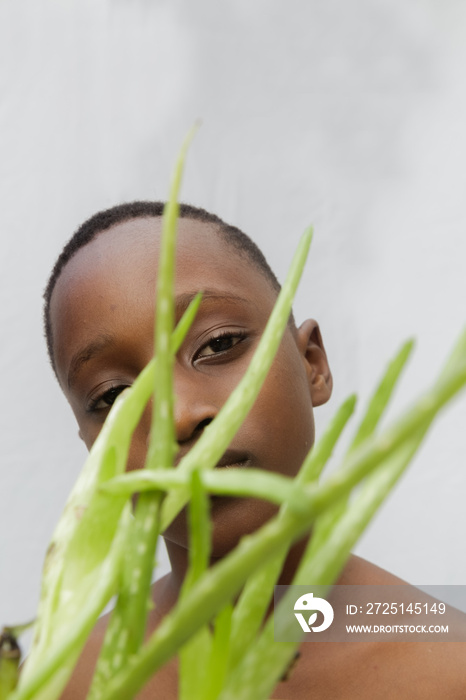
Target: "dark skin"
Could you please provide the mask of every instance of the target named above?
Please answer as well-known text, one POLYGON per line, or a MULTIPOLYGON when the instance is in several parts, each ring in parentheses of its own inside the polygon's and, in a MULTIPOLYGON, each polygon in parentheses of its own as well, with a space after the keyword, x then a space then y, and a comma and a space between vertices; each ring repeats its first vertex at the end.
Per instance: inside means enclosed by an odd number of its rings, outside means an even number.
MULTIPOLYGON (((90 449, 116 396, 134 380, 152 357, 154 299, 161 224, 160 219, 137 219, 114 226, 79 251, 64 268, 51 299, 51 316, 57 377, 78 421, 80 435, 90 449)), ((175 361, 175 423, 180 459, 196 442, 206 425, 213 420, 247 368, 277 297, 269 280, 245 257, 227 245, 209 224, 182 218, 179 225, 176 279, 177 319, 197 290, 204 290, 204 302, 175 361)), ((302 656, 289 680, 276 687, 275 698, 410 698, 464 698, 466 676, 458 659, 463 644, 331 644, 301 644, 302 656)), ((312 319, 297 327, 289 324, 269 374, 255 404, 218 466, 233 466, 252 467, 294 476, 314 441, 313 408, 328 401, 333 384, 318 326, 312 319)), ((244 534, 254 531, 277 511, 269 504, 253 499, 224 498, 213 500, 213 539, 212 562, 226 554, 244 534)), ((184 510, 164 534, 173 571, 152 586, 155 608, 150 615, 148 634, 176 602, 187 567, 188 543, 184 510)), ((85 697, 106 624, 105 618, 99 622, 63 698, 67 700, 80 700, 85 697)), ((357 557, 350 558, 339 583, 393 585, 401 581, 357 557)), ((138 697, 142 699, 176 698, 176 659, 159 672, 138 697)), ((149 406, 133 437, 128 469, 138 469, 144 464, 150 420, 149 406)), ((279 581, 290 584, 307 542, 301 541, 292 546, 279 581)))

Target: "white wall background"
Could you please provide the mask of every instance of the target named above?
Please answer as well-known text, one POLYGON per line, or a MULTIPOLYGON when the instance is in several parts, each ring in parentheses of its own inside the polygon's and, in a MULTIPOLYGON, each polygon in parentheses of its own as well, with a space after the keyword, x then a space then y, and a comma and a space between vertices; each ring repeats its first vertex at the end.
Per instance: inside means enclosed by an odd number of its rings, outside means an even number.
MULTIPOLYGON (((208 208, 247 231, 263 248, 282 279, 303 226, 313 221, 316 231, 311 260, 296 305, 297 318, 319 318, 336 381, 333 402, 317 414, 321 428, 341 400, 355 389, 365 398, 388 360, 406 337, 415 334, 419 345, 393 407, 400 408, 432 379, 465 321, 466 213, 466 93, 464 84, 466 7, 461 1, 403 0, 196 0, 0 0, 0 284, 2 400, 0 406, 0 621, 14 623, 32 616, 37 602, 41 562, 54 525, 85 456, 72 417, 48 367, 41 329, 41 294, 55 257, 76 227, 98 209, 136 198, 164 198, 175 153, 188 127, 199 116, 204 122, 191 150, 183 192, 184 200, 208 208)), ((358 547, 358 552, 415 584, 466 583, 463 534, 466 523, 466 398, 442 416, 417 459, 358 547)))

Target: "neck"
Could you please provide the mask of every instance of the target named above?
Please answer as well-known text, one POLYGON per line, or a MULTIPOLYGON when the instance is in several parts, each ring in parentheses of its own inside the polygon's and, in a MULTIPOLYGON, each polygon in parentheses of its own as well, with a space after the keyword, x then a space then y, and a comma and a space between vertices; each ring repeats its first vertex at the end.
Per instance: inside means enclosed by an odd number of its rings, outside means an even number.
MULTIPOLYGON (((165 540, 168 555, 171 567, 171 572, 169 576, 169 587, 176 599, 179 594, 188 568, 189 560, 189 553, 186 548, 169 540, 165 540)), ((280 575, 277 581, 278 585, 290 585, 297 570, 309 538, 307 536, 294 544, 289 551, 286 558, 280 575)), ((211 558, 211 565, 213 565, 221 559, 216 558, 211 558)))
POLYGON ((189 560, 189 553, 186 548, 173 542, 173 541, 165 539, 165 543, 170 563, 171 569, 169 576, 169 584, 177 598, 180 592, 188 568, 189 560))

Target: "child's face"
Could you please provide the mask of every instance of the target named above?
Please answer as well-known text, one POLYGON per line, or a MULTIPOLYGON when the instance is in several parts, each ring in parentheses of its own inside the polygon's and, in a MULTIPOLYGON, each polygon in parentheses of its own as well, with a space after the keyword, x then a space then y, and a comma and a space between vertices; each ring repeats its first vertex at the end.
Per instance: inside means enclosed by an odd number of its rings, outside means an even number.
MULTIPOLYGON (((89 449, 98 434, 115 396, 132 383, 151 358, 153 351, 153 320, 161 219, 133 219, 99 234, 96 239, 79 251, 64 268, 52 296, 51 317, 57 374, 78 422, 81 436, 89 449)), ((205 293, 198 314, 177 356, 174 372, 176 429, 180 458, 193 446, 205 427, 217 414, 244 373, 256 348, 276 299, 270 283, 256 267, 217 236, 212 225, 182 218, 179 223, 176 278, 177 321, 193 296, 201 289, 205 293)), ((327 400, 331 390, 331 378, 315 322, 309 321, 296 330, 288 326, 271 370, 257 400, 219 465, 242 466, 246 473, 250 466, 294 476, 314 441, 313 407, 327 400)), ((216 550, 228 549, 242 532, 253 530, 274 511, 271 506, 249 499, 213 499, 216 550)), ((134 434, 128 469, 138 469, 144 465, 150 421, 150 406, 134 434)), ((182 518, 178 518, 166 536, 182 543, 186 540, 182 518)))

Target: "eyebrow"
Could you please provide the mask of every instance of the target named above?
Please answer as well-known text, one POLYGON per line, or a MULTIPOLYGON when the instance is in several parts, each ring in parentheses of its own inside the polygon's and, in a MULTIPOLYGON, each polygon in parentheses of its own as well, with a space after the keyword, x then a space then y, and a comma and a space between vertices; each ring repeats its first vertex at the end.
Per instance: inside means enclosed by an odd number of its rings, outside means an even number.
MULTIPOLYGON (((68 388, 71 388, 81 367, 92 359, 101 352, 114 344, 114 340, 112 336, 108 334, 102 333, 94 340, 75 353, 71 359, 67 379, 68 388)), ((252 301, 238 295, 223 292, 213 289, 207 289, 202 292, 202 301, 225 301, 236 304, 246 304, 252 306, 256 306, 252 301)), ((175 308, 176 316, 180 318, 191 302, 199 292, 189 292, 178 295, 175 300, 175 308)))
MULTIPOLYGON (((221 291, 213 289, 200 290, 202 297, 202 301, 214 300, 215 301, 226 301, 237 304, 255 305, 251 300, 235 294, 221 292, 221 291)), ((199 290, 195 292, 190 292, 177 295, 175 301, 175 306, 176 314, 181 316, 181 315, 186 309, 199 292, 199 290)))
POLYGON ((108 334, 100 334, 97 338, 74 354, 71 360, 67 378, 68 389, 69 387, 70 389, 82 365, 89 361, 100 352, 113 344, 113 338, 108 334))

